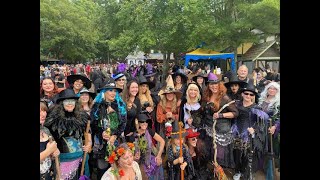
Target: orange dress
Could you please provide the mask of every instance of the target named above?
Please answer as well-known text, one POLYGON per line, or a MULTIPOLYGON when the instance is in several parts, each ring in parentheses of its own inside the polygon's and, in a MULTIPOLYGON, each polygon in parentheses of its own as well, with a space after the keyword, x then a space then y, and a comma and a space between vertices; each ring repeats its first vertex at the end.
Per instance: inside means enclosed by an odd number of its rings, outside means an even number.
MULTIPOLYGON (((171 103, 167 103, 166 106, 165 112, 163 109, 161 105, 160 106, 160 102, 157 106, 157 122, 161 124, 161 123, 165 123, 166 121, 166 114, 167 112, 171 112, 171 103)), ((179 109, 180 109, 177 105, 177 112, 173 113, 173 116, 175 120, 178 120, 179 118, 179 109)))

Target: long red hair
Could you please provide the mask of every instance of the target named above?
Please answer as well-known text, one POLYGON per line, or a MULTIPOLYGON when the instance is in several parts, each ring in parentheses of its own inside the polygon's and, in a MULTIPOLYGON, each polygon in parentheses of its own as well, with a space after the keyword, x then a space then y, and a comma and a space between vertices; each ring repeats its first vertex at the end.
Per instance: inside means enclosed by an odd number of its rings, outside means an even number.
MULTIPOLYGON (((224 83, 223 82, 219 82, 218 85, 219 86, 218 89, 219 89, 218 91, 218 95, 214 100, 213 102, 214 104, 213 110, 215 111, 219 111, 218 110, 220 106, 220 102, 222 98, 226 95, 227 89, 224 85, 224 83)), ((208 84, 204 92, 204 97, 203 95, 202 101, 206 102, 210 102, 210 99, 213 94, 209 87, 209 84, 208 84)))

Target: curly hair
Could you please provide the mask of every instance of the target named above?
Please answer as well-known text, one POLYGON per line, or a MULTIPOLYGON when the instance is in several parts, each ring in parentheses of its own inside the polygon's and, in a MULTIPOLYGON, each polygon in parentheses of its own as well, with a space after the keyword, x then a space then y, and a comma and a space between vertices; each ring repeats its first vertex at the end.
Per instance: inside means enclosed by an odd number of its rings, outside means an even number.
MULTIPOLYGON (((214 106, 213 108, 215 111, 219 109, 220 105, 220 103, 221 99, 225 96, 227 91, 226 87, 225 87, 223 82, 219 82, 218 85, 219 86, 218 95, 214 101, 213 100, 214 106)), ((204 95, 202 101, 206 102, 210 102, 210 99, 213 94, 209 87, 210 84, 209 83, 206 89, 205 88, 204 95)))
POLYGON ((260 105, 267 99, 268 95, 268 90, 271 86, 277 89, 277 93, 276 93, 274 98, 273 99, 272 98, 268 107, 274 106, 275 108, 275 115, 278 111, 278 109, 280 105, 280 84, 279 84, 276 82, 272 82, 268 84, 261 93, 260 95, 259 102, 258 104, 260 105))
MULTIPOLYGON (((177 98, 175 94, 174 93, 174 97, 172 103, 171 111, 172 113, 176 113, 177 111, 177 98)), ((162 98, 160 100, 160 105, 165 113, 165 111, 166 111, 167 99, 166 97, 162 98)))

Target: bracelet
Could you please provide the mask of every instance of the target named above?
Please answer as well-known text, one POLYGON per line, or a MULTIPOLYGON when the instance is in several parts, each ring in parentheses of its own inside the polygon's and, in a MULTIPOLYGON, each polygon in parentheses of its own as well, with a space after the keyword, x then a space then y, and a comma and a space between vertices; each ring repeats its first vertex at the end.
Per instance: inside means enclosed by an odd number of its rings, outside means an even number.
POLYGON ((219 118, 224 118, 223 115, 223 113, 219 113, 219 118))

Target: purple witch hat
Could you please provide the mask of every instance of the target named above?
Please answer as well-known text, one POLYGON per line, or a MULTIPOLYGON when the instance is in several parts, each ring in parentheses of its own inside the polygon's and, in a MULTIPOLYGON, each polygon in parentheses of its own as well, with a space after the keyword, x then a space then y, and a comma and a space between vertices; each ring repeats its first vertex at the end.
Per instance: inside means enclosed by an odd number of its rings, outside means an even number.
POLYGON ((156 72, 153 72, 153 68, 151 64, 147 63, 149 64, 146 64, 146 72, 144 76, 148 78, 149 77, 156 75, 156 72))
POLYGON ((222 80, 219 80, 219 79, 216 74, 215 74, 211 72, 208 74, 207 80, 208 78, 207 83, 218 83, 222 80))

